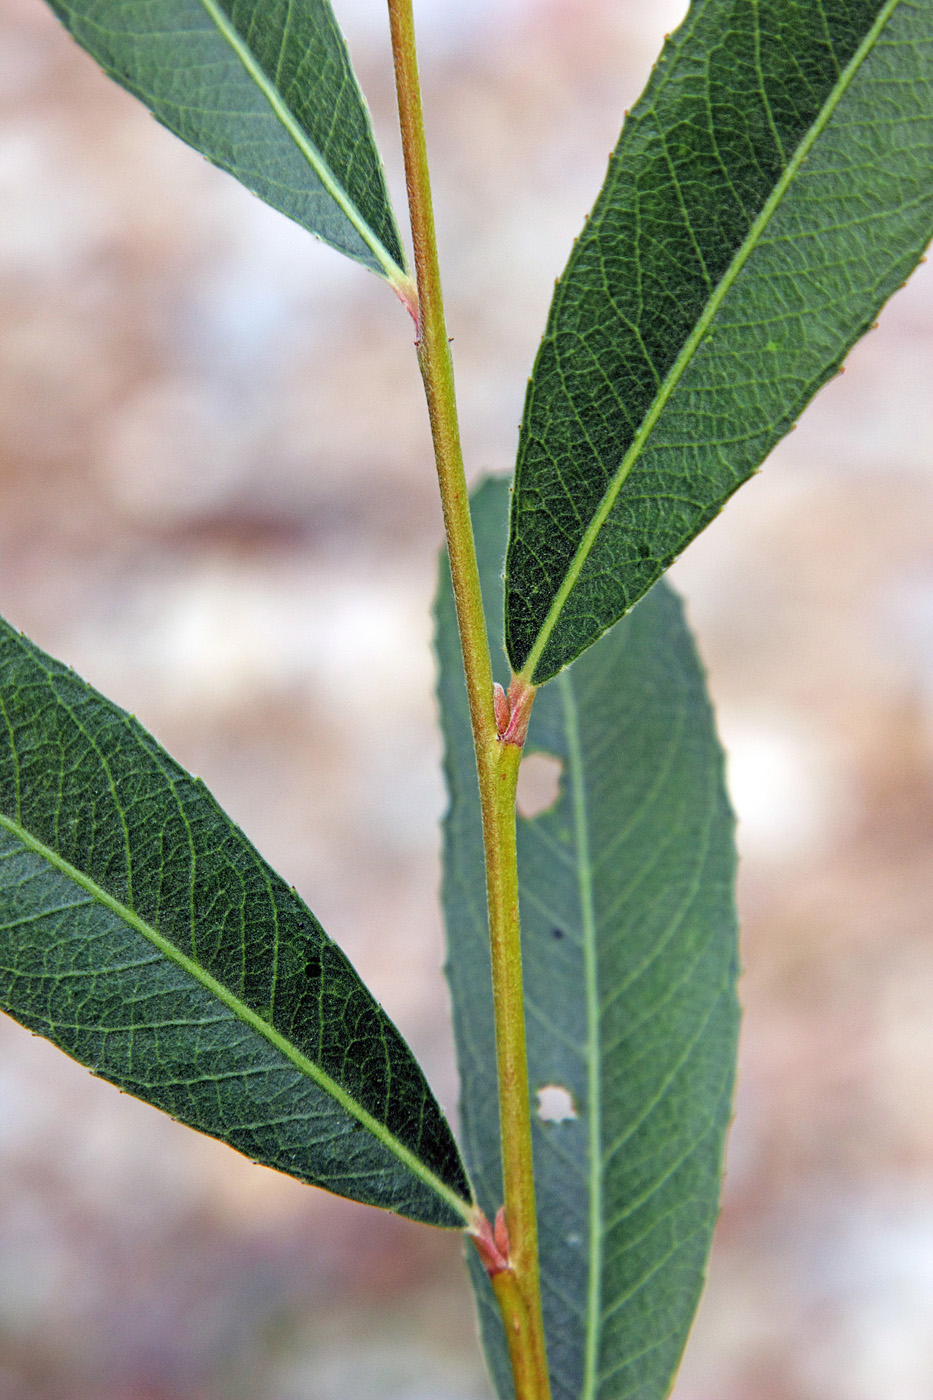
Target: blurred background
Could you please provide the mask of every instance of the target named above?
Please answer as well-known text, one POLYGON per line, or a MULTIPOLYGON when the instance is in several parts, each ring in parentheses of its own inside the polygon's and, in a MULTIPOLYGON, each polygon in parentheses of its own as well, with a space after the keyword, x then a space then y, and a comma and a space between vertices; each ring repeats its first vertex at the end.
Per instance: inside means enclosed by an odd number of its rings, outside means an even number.
MULTIPOLYGON (((138 716, 210 788, 339 940, 421 1058, 443 1104, 457 1104, 438 907, 439 748, 434 732, 429 612, 441 526, 409 318, 382 283, 314 242, 181 145, 93 67, 38 0, 0 0, 0 606, 6 617, 138 716)), ((930 1400, 933 1368, 933 277, 922 267, 791 436, 675 569, 711 673, 740 821, 745 1030, 723 1210, 705 1297, 674 1395, 683 1400, 930 1400)), ((0 1400, 484 1400, 488 1395, 457 1238, 334 1199, 255 1166, 116 1092, 4 1018, 0 1024, 0 1400)), ((599 185, 622 118, 685 4, 662 0, 422 0, 417 7, 441 243, 470 474, 510 469, 526 381, 554 280, 599 185)), ((382 0, 336 0, 386 159, 400 217, 404 206, 382 0)))

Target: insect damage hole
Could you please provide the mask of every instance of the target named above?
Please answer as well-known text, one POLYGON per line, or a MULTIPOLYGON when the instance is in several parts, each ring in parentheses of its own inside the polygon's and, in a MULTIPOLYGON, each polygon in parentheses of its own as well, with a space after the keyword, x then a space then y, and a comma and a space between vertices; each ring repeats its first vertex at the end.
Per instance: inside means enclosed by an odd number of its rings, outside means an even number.
POLYGON ((537 1090, 538 1105, 537 1116, 543 1122, 559 1123, 576 1119, 578 1115, 572 1095, 569 1090, 562 1086, 551 1084, 537 1090))
POLYGON ((559 758, 545 753, 533 752, 523 758, 519 769, 516 804, 519 815, 529 820, 541 815, 554 806, 559 798, 563 764, 559 758))

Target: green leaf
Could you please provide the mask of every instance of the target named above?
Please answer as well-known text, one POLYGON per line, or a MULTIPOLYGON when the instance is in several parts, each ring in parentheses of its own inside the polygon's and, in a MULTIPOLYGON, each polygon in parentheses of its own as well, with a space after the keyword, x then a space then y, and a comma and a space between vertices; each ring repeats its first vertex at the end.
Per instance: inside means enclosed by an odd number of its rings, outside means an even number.
POLYGON ((298 896, 270 869, 197 779, 186 774, 139 724, 0 620, 0 1008, 114 1084, 264 1164, 342 1195, 438 1225, 462 1226, 469 1211, 470 1191, 450 1129, 402 1038, 298 896))
POLYGON ((73 36, 117 82, 141 100, 165 126, 278 210, 342 252, 401 287, 410 281, 367 111, 329 0, 48 0, 73 36))
POLYGON ((626 122, 602 192, 560 279, 528 391, 520 440, 507 565, 507 648, 512 667, 538 685, 553 676, 632 606, 759 465, 914 267, 933 231, 933 4, 924 0, 695 0, 680 31, 667 43, 646 90, 626 122))
MULTIPOLYGON (((738 1030, 733 821, 723 784, 722 760, 700 666, 675 595, 660 583, 628 618, 536 698, 526 750, 556 755, 563 767, 559 799, 549 811, 518 824, 522 936, 531 1095, 551 1086, 577 1116, 557 1123, 533 1116, 545 1324, 554 1400, 658 1400, 667 1394, 698 1299, 717 1209, 723 1147, 729 1118, 738 1030)), ((489 1215, 501 1201, 492 1011, 477 790, 449 580, 443 579, 438 606, 437 642, 450 809, 445 823, 444 898, 449 944, 449 972, 462 1081, 462 1143, 479 1202, 489 1215)), ((487 611, 494 618, 500 605, 507 486, 499 480, 480 489, 474 509, 487 611)), ((474 1268, 484 1333, 500 1396, 512 1394, 498 1317, 484 1273, 474 1268)))

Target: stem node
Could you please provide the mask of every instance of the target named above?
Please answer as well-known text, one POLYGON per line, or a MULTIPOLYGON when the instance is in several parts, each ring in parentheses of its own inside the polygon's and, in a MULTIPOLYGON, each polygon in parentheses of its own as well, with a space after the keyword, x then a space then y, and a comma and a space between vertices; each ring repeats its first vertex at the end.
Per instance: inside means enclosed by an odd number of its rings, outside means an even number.
POLYGON ((476 1218, 469 1232, 485 1269, 491 1280, 503 1272, 512 1270, 509 1254, 509 1241, 504 1215, 504 1206, 497 1213, 494 1226, 490 1226, 488 1219, 482 1211, 478 1210, 476 1218))
POLYGON ((526 739, 529 721, 536 688, 520 677, 513 677, 507 696, 497 685, 496 709, 499 737, 504 744, 522 748, 526 739))

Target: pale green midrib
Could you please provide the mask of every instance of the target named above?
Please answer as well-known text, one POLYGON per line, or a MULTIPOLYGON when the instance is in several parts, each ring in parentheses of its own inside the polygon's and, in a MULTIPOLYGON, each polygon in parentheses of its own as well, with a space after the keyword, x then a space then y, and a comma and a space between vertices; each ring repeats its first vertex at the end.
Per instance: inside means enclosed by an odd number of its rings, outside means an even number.
POLYGON ((603 1213, 601 1125, 601 1092, 599 1046, 599 994, 596 958, 596 927, 582 754, 576 700, 570 675, 566 671, 559 676, 564 712, 577 864, 585 975, 588 1100, 587 1106, 589 1199, 588 1204, 589 1235, 584 1376, 580 1400, 593 1400, 596 1394, 598 1358, 602 1318, 601 1297, 603 1241, 602 1217, 603 1213))
POLYGON ((94 881, 28 832, 21 824, 0 813, 0 826, 143 937, 292 1063, 296 1069, 318 1085, 407 1168, 469 1224, 472 1217, 472 1207, 429 1169, 401 1142, 325 1072, 304 1055, 279 1032, 207 971, 168 940, 132 910, 109 894, 94 881))
POLYGON ((840 76, 816 119, 798 145, 789 163, 707 303, 704 310, 661 386, 615 476, 584 533, 520 675, 530 683, 537 665, 555 629, 567 601, 625 482, 637 463, 646 442, 722 303, 757 245, 803 163, 830 120, 891 16, 902 0, 886 0, 866 36, 840 76))
POLYGON ((364 218, 320 153, 308 138, 238 32, 214 0, 200 0, 219 31, 240 59, 249 75, 266 98, 275 114, 302 154, 315 171, 322 184, 375 257, 389 282, 395 286, 408 283, 410 279, 404 267, 400 266, 364 218))

